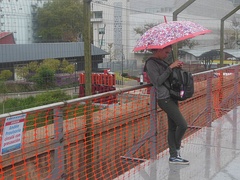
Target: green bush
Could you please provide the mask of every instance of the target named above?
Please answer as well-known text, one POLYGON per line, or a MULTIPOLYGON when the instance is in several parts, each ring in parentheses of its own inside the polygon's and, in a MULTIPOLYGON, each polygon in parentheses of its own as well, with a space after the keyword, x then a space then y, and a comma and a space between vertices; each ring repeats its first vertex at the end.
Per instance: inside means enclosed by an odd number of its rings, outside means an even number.
POLYGON ((52 88, 54 85, 54 71, 46 67, 41 67, 37 73, 38 74, 36 74, 30 79, 36 83, 38 88, 43 89, 52 88))
POLYGON ((0 79, 3 80, 7 80, 14 74, 9 70, 2 70, 0 74, 0 79))
POLYGON ((7 85, 6 85, 5 81, 1 81, 0 79, 0 93, 7 93, 8 89, 7 85))
POLYGON ((62 92, 59 88, 59 90, 46 92, 36 95, 35 99, 38 106, 52 103, 64 101, 72 98, 71 97, 71 96, 66 94, 63 90, 62 92))
POLYGON ((122 77, 128 77, 128 73, 122 73, 122 77))

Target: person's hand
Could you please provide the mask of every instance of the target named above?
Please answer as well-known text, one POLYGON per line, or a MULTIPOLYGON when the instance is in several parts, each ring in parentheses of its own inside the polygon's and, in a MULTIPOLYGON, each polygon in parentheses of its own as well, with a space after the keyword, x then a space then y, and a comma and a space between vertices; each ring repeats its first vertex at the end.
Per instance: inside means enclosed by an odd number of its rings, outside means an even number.
POLYGON ((171 69, 176 67, 181 68, 183 66, 183 62, 178 60, 175 61, 169 66, 171 69))

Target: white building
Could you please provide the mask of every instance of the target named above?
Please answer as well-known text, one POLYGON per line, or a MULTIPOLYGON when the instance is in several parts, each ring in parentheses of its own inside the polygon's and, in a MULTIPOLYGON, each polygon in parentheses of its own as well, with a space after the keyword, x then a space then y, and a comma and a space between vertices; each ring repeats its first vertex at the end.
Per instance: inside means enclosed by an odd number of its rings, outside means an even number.
MULTIPOLYGON (((163 16, 167 16, 168 21, 172 20, 172 12, 187 1, 185 0, 153 0, 149 1, 145 0, 92 0, 92 9, 93 15, 92 20, 94 45, 103 49, 110 53, 108 60, 135 59, 135 55, 132 51, 136 42, 139 37, 133 29, 137 27, 140 27, 148 23, 159 23, 163 22, 163 16)), ((44 3, 50 0, 0 0, 0 32, 13 32, 16 44, 27 44, 33 42, 33 31, 32 16, 34 13, 34 8, 41 7, 44 3)), ((178 19, 195 21, 212 30, 213 31, 211 38, 205 39, 205 43, 209 44, 208 40, 214 39, 215 44, 219 43, 220 19, 234 8, 233 3, 229 0, 197 0, 185 10, 179 14, 178 19)), ((230 26, 228 24, 230 17, 226 23, 226 26, 230 26)), ((202 37, 202 41, 206 36, 202 37)))
POLYGON ((115 59, 120 60, 123 58, 128 58, 126 53, 129 48, 128 41, 129 37, 129 23, 128 25, 130 15, 129 14, 129 0, 112 0, 108 1, 102 0, 97 1, 93 1, 92 6, 92 12, 93 16, 91 20, 93 27, 93 33, 94 45, 101 48, 106 51, 110 53, 109 58, 111 60, 115 59))
POLYGON ((44 2, 48 1, 46 0, 1 0, 0 3, 0 32, 13 32, 16 44, 25 44, 32 43, 33 41, 32 20, 32 18, 33 8, 37 6, 42 6, 44 2))
MULTIPOLYGON (((92 6, 93 17, 92 21, 93 27, 94 45, 103 49, 110 53, 110 61, 113 59, 119 59, 123 55, 125 59, 129 60, 134 59, 138 59, 138 54, 133 53, 133 49, 139 36, 135 34, 134 28, 141 27, 148 23, 153 23, 155 24, 164 22, 164 16, 166 16, 168 21, 172 21, 172 12, 178 8, 186 2, 186 0, 154 0, 150 1, 142 0, 99 0, 97 1, 93 1, 92 6)), ((198 23, 213 31, 211 34, 198 37, 196 39, 200 45, 199 47, 213 46, 218 47, 220 39, 220 19, 235 8, 229 0, 202 0, 200 1, 196 1, 185 10, 178 15, 178 20, 189 20, 198 23)), ((225 23, 225 29, 231 28, 231 17, 225 23)))

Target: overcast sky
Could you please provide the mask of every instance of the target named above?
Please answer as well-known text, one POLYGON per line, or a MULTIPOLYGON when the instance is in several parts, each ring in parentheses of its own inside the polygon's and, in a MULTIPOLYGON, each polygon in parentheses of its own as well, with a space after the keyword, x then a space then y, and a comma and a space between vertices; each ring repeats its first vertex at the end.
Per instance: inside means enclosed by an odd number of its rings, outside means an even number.
MULTIPOLYGON (((227 14, 232 10, 235 8, 233 3, 231 2, 234 1, 240 4, 240 0, 197 0, 192 4, 185 10, 181 13, 184 13, 202 16, 217 18, 221 18, 227 14)), ((146 12, 146 9, 154 8, 153 9, 164 7, 172 7, 174 11, 175 10, 189 0, 150 0, 152 1, 146 0, 130 0, 131 5, 131 9, 135 9, 138 12, 146 12)))

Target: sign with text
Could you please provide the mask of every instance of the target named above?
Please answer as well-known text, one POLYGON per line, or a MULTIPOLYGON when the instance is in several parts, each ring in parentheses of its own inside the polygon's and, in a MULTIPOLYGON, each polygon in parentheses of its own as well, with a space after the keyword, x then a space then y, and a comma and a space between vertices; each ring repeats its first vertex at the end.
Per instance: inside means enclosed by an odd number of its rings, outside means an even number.
POLYGON ((4 126, 1 143, 1 155, 4 155, 11 152, 21 149, 22 145, 22 135, 24 124, 24 122, 26 118, 26 114, 22 114, 15 116, 7 117, 5 121, 4 126))

